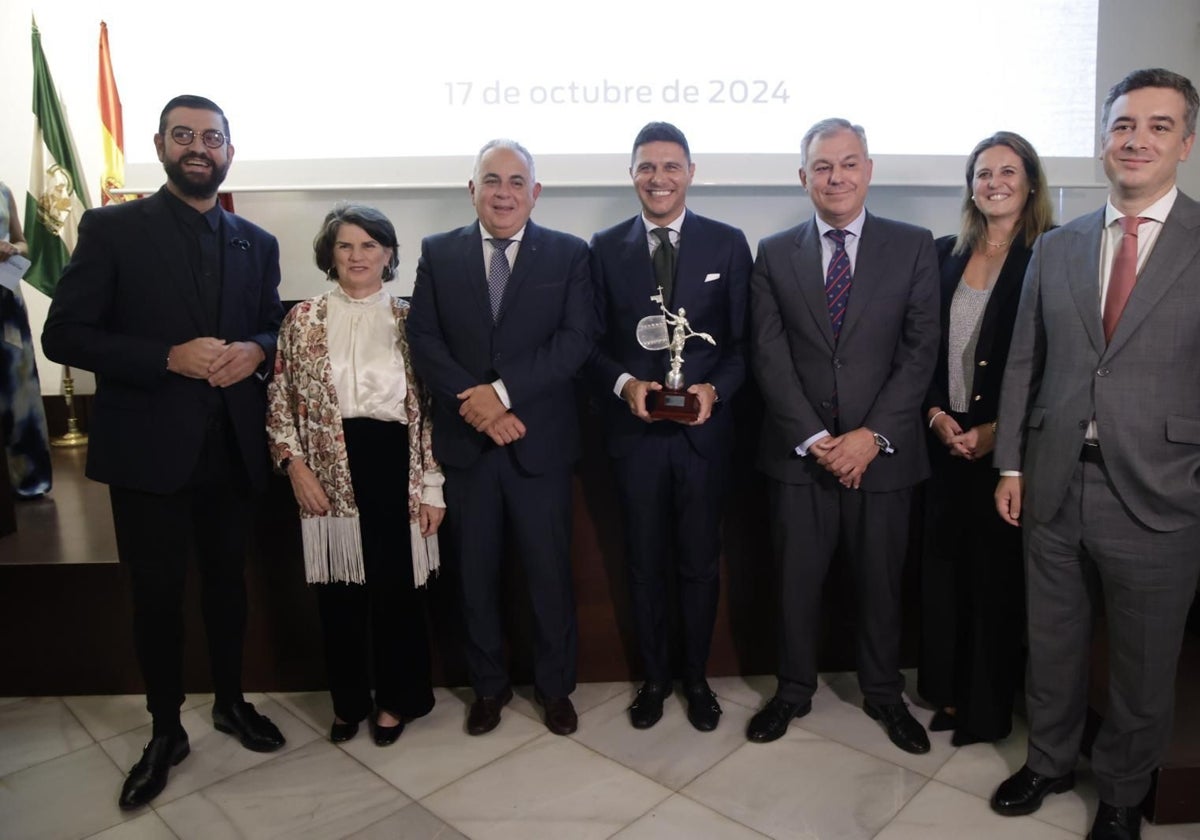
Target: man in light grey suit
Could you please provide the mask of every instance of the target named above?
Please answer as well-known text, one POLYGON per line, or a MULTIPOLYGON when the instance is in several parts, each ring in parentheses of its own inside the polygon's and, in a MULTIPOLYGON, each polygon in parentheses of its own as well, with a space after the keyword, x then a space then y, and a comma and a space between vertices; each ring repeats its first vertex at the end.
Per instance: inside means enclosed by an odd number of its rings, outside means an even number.
POLYGON ((1030 650, 1027 698, 1030 727, 1027 763, 996 790, 991 807, 1005 815, 1032 813, 1049 793, 1070 790, 1085 721, 1092 615, 1103 604, 1107 615, 1110 671, 1107 712, 1093 748, 1092 765, 1101 801, 1090 836, 1096 840, 1137 838, 1140 831, 1139 807, 1170 736, 1177 657, 1200 570, 1200 382, 1200 205, 1177 190, 1176 168, 1191 152, 1200 100, 1190 80, 1165 70, 1139 70, 1111 88, 1102 111, 1102 159, 1111 189, 1106 207, 1042 236, 1028 268, 1002 391, 995 462, 1002 475, 995 495, 999 512, 1008 523, 1025 525, 1030 650))
POLYGON ((815 218, 762 240, 750 281, 752 366, 767 405, 757 464, 769 476, 773 540, 780 564, 781 632, 777 694, 750 722, 746 737, 760 743, 783 736, 791 719, 808 713, 817 684, 816 641, 823 578, 838 547, 853 569, 858 607, 857 666, 867 714, 881 722, 894 744, 910 753, 928 752, 928 735, 902 702, 903 678, 899 672, 900 580, 905 558, 912 488, 929 473, 920 406, 934 369, 939 338, 939 281, 933 240, 928 230, 874 216, 864 209, 872 168, 863 129, 839 118, 816 123, 803 137, 801 179, 815 207, 815 218))

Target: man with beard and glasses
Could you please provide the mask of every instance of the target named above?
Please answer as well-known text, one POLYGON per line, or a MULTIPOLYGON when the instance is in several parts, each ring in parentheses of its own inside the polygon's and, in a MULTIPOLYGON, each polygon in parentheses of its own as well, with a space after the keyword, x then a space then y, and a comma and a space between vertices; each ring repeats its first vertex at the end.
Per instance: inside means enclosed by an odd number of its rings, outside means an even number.
POLYGON ((279 251, 276 237, 219 207, 216 194, 233 158, 228 121, 216 103, 199 96, 178 96, 164 107, 154 143, 169 180, 157 194, 141 200, 87 211, 80 222, 77 246, 58 284, 42 337, 45 354, 55 361, 96 372, 97 387, 91 415, 87 476, 109 485, 119 557, 128 571, 132 592, 134 641, 153 721, 152 738, 125 781, 118 803, 125 810, 146 804, 165 788, 169 770, 187 756, 190 742, 181 725, 184 580, 189 557, 194 556, 199 573, 215 697, 211 719, 218 730, 235 735, 247 749, 269 753, 285 743, 279 729, 244 700, 241 689, 242 650, 246 613, 243 563, 255 492, 265 487, 269 474, 265 429, 265 380, 271 368, 282 311, 278 295, 279 251))

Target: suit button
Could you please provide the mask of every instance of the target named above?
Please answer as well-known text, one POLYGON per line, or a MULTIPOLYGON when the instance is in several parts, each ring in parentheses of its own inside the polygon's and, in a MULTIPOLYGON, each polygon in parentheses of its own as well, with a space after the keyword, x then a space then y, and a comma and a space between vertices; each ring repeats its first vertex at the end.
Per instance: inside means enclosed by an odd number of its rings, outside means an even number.
POLYGON ((1098 377, 1105 377, 1109 375, 1111 369, 1105 368, 1101 368, 1096 371, 1098 377))
POLYGON ((821 401, 820 406, 824 409, 832 409, 832 402, 827 400, 823 400, 825 401, 821 401))
POLYGON ((1080 420, 1078 423, 1078 428, 1082 429, 1086 429, 1088 425, 1088 421, 1084 420, 1080 420))
POLYGON ((984 367, 988 365, 988 361, 986 360, 982 360, 978 363, 978 366, 983 367, 984 367))
POLYGON ((842 361, 839 357, 834 357, 832 362, 834 369, 841 369, 842 365, 842 361))
POLYGON ((975 400, 973 401, 978 401, 982 399, 981 395, 975 395, 973 399, 975 400))

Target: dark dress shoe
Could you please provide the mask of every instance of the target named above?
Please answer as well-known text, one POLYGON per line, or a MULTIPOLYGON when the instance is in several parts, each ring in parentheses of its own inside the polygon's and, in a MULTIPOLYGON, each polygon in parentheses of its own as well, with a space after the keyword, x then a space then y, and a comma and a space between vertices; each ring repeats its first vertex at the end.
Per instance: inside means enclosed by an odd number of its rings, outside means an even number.
POLYGON ((752 717, 747 728, 747 737, 749 741, 760 743, 770 742, 778 739, 785 734, 792 719, 803 717, 811 711, 811 700, 800 703, 790 703, 783 700, 777 695, 770 700, 766 706, 752 717))
POLYGON ((709 732, 715 729, 719 721, 722 711, 715 695, 704 680, 697 683, 684 685, 684 694, 688 704, 687 716, 689 721, 696 730, 703 732, 709 732))
POLYGON ((131 769, 123 785, 118 803, 121 810, 131 810, 145 805, 163 791, 167 782, 170 768, 180 763, 191 752, 187 734, 180 730, 178 734, 154 736, 146 746, 140 759, 131 769))
POLYGON ((863 708, 867 715, 883 725, 892 743, 904 751, 914 754, 928 753, 931 747, 926 731, 910 713, 906 704, 902 702, 878 705, 864 701, 863 708))
POLYGON ((373 738, 374 742, 377 746, 384 747, 391 745, 396 741, 404 730, 405 724, 404 719, 400 719, 397 724, 390 726, 384 726, 379 724, 377 720, 373 723, 373 738))
POLYGON ((955 730, 951 738, 951 744, 955 747, 963 747, 971 744, 988 742, 993 739, 988 739, 974 734, 965 729, 960 728, 955 730))
POLYGON ((662 718, 664 700, 671 692, 672 687, 670 683, 658 683, 646 681, 638 691, 634 700, 629 709, 630 720, 633 727, 639 729, 648 729, 662 718))
POLYGON ((332 743, 343 743, 348 741, 355 737, 359 729, 359 722, 349 723, 334 721, 331 726, 329 738, 332 743))
POLYGON ((276 726, 266 717, 258 713, 250 702, 239 701, 227 707, 214 705, 212 712, 214 727, 219 731, 237 736, 244 748, 257 752, 273 752, 285 745, 285 738, 276 726))
POLYGON ((1000 784, 990 801, 992 809, 999 814, 1007 816, 1018 816, 1031 814, 1041 806, 1043 800, 1048 794, 1066 792, 1074 787, 1075 780, 1073 772, 1057 777, 1043 776, 1031 770, 1027 765, 1023 765, 1016 773, 1000 784))
POLYGON ((1139 807, 1119 807, 1100 802, 1091 831, 1087 836, 1087 840, 1140 840, 1141 813, 1139 807))
POLYGON ((467 721, 467 731, 469 735, 476 736, 485 734, 496 728, 500 721, 501 709, 514 697, 510 686, 500 694, 491 696, 479 697, 473 702, 470 708, 467 721))
POLYGON ((550 732, 559 735, 569 735, 576 731, 578 722, 577 714, 569 697, 546 697, 539 691, 535 690, 535 701, 544 708, 544 722, 550 732))
POLYGON ((957 720, 955 715, 948 712, 943 709, 938 709, 933 716, 929 725, 928 729, 935 732, 944 731, 951 731, 957 728, 957 720))

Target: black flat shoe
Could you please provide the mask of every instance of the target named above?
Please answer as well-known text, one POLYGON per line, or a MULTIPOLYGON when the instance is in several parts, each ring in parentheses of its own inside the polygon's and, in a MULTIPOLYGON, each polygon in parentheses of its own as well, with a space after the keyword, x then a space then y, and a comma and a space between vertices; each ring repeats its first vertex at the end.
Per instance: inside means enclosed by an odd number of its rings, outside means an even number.
POLYGON ((957 729, 957 723, 956 716, 942 709, 938 709, 933 716, 928 727, 929 731, 939 732, 940 731, 951 731, 957 729))
POLYGON ((118 803, 121 810, 132 810, 148 803, 165 789, 171 767, 178 765, 191 751, 186 733, 181 730, 177 734, 152 737, 138 762, 133 766, 124 782, 118 803))
POLYGON ((359 729, 359 722, 349 723, 335 721, 332 723, 329 736, 330 741, 334 743, 343 743, 348 741, 355 737, 359 729))
POLYGON ((906 704, 902 702, 876 705, 864 700, 863 709, 868 716, 882 724, 889 738, 895 746, 911 754, 924 754, 929 752, 931 748, 926 731, 910 713, 906 704))
POLYGON ((696 730, 703 732, 709 732, 715 729, 719 721, 722 711, 715 694, 703 679, 696 683, 684 685, 684 694, 688 705, 687 716, 689 721, 696 730))
POLYGON ((1039 808, 1047 794, 1070 791, 1074 786, 1075 780, 1073 772, 1057 777, 1043 776, 1031 770, 1027 765, 1023 765, 1016 773, 1000 784, 989 803, 994 811, 1005 816, 1019 816, 1031 814, 1039 808))
POLYGON ((226 707, 213 705, 212 716, 214 726, 218 731, 236 736, 244 748, 257 752, 273 752, 282 747, 286 741, 277 727, 266 717, 257 712, 251 702, 239 701, 226 707))
POLYGON ((635 698, 629 709, 630 721, 633 727, 637 729, 647 729, 651 727, 661 719, 663 712, 663 706, 665 698, 670 695, 672 688, 671 683, 658 683, 647 681, 639 689, 635 698))
POLYGON ((803 717, 811 711, 811 700, 800 703, 790 703, 775 695, 765 707, 753 716, 747 728, 747 739, 752 742, 765 743, 776 740, 785 734, 792 719, 803 717))
POLYGON ((405 723, 401 718, 396 725, 386 726, 381 725, 376 721, 373 726, 373 740, 376 745, 382 747, 390 746, 399 738, 405 727, 405 723))

